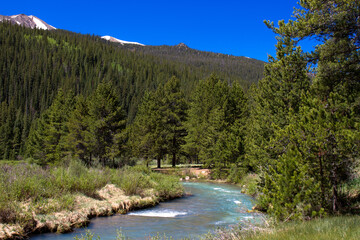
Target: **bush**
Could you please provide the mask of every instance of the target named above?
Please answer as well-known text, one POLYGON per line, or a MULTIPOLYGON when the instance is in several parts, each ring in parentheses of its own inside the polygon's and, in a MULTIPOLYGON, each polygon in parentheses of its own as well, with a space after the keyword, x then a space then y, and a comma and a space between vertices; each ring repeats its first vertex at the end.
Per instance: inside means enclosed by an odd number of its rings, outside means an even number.
POLYGON ((235 164, 232 164, 230 168, 228 177, 227 178, 228 181, 234 183, 240 183, 241 181, 245 176, 247 172, 247 169, 245 168, 239 167, 235 164))
POLYGON ((158 173, 151 173, 150 177, 154 180, 155 184, 155 192, 156 190, 158 196, 161 200, 174 198, 182 196, 182 195, 184 191, 183 187, 179 182, 177 177, 175 176, 171 176, 158 173))
POLYGON ((126 167, 122 169, 115 171, 112 177, 112 183, 116 184, 119 187, 128 195, 143 195, 144 190, 152 187, 153 186, 147 173, 151 170, 146 169, 143 167, 135 166, 137 167, 126 167))

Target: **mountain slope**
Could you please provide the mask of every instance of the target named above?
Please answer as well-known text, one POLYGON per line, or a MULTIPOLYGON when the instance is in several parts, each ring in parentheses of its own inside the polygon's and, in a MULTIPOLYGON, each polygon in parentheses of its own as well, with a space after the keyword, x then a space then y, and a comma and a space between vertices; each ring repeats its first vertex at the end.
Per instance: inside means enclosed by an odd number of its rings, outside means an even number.
POLYGON ((32 15, 28 16, 24 14, 18 14, 20 15, 16 15, 8 16, 0 15, 0 21, 8 21, 14 24, 16 24, 24 26, 30 28, 36 28, 46 30, 55 30, 56 28, 48 24, 42 20, 32 15))
MULTIPOLYGON (((215 73, 230 83, 237 82, 241 83, 243 87, 248 88, 251 83, 255 83, 263 77, 264 62, 254 59, 210 52, 196 50, 190 48, 183 43, 173 46, 162 45, 160 46, 146 46, 140 43, 121 40, 110 36, 100 37, 127 50, 134 52, 138 55, 148 55, 156 57, 158 63, 165 61, 175 62, 177 63, 184 64, 190 68, 196 68, 203 72, 211 72, 215 73)), ((56 28, 48 24, 35 16, 28 16, 24 14, 18 14, 20 15, 6 16, 0 15, 0 21, 7 21, 30 28, 35 28, 47 30, 55 30, 56 28)))
POLYGON ((204 70, 208 72, 213 72, 229 82, 231 84, 234 80, 242 84, 245 88, 249 87, 251 83, 257 83, 263 76, 264 66, 265 62, 258 60, 249 58, 210 52, 202 51, 190 48, 183 43, 173 46, 163 45, 157 46, 117 45, 120 47, 132 51, 139 54, 155 56, 159 59, 165 59, 169 61, 176 62, 204 70))

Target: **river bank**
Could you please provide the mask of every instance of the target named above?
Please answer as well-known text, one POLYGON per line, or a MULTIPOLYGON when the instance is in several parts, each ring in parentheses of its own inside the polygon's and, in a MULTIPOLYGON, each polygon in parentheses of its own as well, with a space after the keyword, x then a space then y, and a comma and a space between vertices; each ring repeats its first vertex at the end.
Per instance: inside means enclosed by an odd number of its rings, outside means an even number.
POLYGON ((131 211, 127 214, 116 214, 112 216, 93 219, 86 229, 82 228, 75 229, 73 232, 64 234, 42 234, 31 237, 32 240, 72 240, 76 237, 85 236, 88 230, 93 234, 95 240, 99 235, 101 239, 116 239, 118 236, 118 231, 121 229, 122 236, 126 236, 126 239, 182 239, 186 238, 193 239, 198 239, 200 235, 205 234, 217 228, 227 228, 231 225, 238 225, 240 222, 246 226, 249 222, 257 222, 262 221, 264 215, 253 212, 249 212, 253 206, 252 197, 242 194, 239 187, 231 184, 184 181, 182 184, 186 192, 192 194, 169 201, 164 201, 153 207, 140 210, 131 211), (169 238, 164 238, 165 234, 169 238))
MULTIPOLYGON (((76 196, 74 210, 70 211, 62 211, 50 214, 44 215, 34 213, 31 225, 27 224, 25 228, 19 224, 0 224, 0 239, 14 239, 23 238, 32 233, 39 233, 52 232, 63 233, 71 231, 75 228, 83 227, 89 224, 91 218, 102 216, 110 216, 116 213, 126 213, 132 210, 145 208, 154 206, 159 203, 160 199, 153 194, 150 196, 145 197, 135 196, 128 196, 123 193, 125 192, 113 184, 109 184, 97 192, 101 200, 88 197, 80 194, 76 196)), ((172 198, 182 196, 172 196, 172 198)))
POLYGON ((9 166, 1 165, 0 178, 0 239, 21 239, 32 233, 56 232, 63 233, 71 231, 75 228, 85 226, 89 223, 91 218, 98 216, 108 216, 118 213, 125 213, 132 210, 154 206, 161 201, 180 197, 185 193, 177 178, 152 172, 143 167, 128 168, 117 170, 88 168, 77 162, 65 167, 57 167, 44 169, 34 165, 9 166))
POLYGON ((254 173, 248 173, 243 176, 235 182, 230 179, 212 179, 212 170, 208 168, 203 168, 199 166, 194 167, 179 167, 175 168, 171 167, 159 168, 152 168, 153 171, 165 174, 178 176, 181 181, 207 182, 218 183, 224 183, 233 184, 241 187, 241 192, 245 194, 249 195, 255 198, 257 198, 259 194, 257 187, 257 184, 259 180, 259 175, 254 173))

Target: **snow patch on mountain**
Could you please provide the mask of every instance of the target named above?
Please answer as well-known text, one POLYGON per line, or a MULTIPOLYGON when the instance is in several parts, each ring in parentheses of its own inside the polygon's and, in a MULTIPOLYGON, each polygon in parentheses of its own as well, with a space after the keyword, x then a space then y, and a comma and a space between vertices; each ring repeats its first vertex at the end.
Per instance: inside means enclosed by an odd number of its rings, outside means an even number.
POLYGON ((48 30, 48 28, 41 20, 36 17, 31 15, 31 16, 28 17, 31 18, 34 22, 37 28, 41 29, 48 30))
POLYGON ((128 44, 132 44, 137 45, 144 46, 146 45, 136 42, 131 42, 118 39, 107 35, 108 36, 102 36, 101 38, 111 42, 120 43, 121 45, 128 44))

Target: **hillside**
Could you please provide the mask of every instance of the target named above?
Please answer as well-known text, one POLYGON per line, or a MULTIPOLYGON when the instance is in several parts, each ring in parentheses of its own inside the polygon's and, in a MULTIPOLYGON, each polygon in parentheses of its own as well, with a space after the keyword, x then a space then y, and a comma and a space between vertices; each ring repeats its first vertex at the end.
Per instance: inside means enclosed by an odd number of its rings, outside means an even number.
POLYGON ((173 46, 164 45, 158 46, 143 46, 128 44, 117 44, 122 48, 141 54, 159 57, 160 60, 165 60, 172 61, 200 69, 206 72, 215 72, 230 83, 235 80, 240 83, 243 87, 247 88, 251 83, 255 83, 263 77, 264 62, 262 61, 245 57, 240 57, 218 53, 202 51, 190 48, 183 43, 173 46))
MULTIPOLYGON (((0 127, 1 131, 0 142, 0 156, 5 159, 13 158, 22 153, 32 122, 46 109, 50 106, 59 88, 67 92, 71 91, 76 95, 81 93, 87 96, 92 93, 99 83, 103 81, 112 81, 118 89, 120 101, 127 114, 130 123, 134 118, 138 105, 145 91, 151 91, 156 89, 158 85, 164 83, 174 76, 179 78, 186 96, 188 96, 199 80, 207 77, 213 72, 226 79, 229 83, 238 82, 246 89, 252 82, 256 82, 261 75, 262 69, 258 69, 257 77, 247 81, 235 73, 239 69, 245 72, 251 71, 242 66, 232 68, 225 62, 216 64, 214 54, 210 54, 211 58, 207 58, 201 64, 201 57, 196 60, 199 64, 184 61, 197 51, 191 50, 182 51, 184 58, 179 60, 171 59, 170 55, 152 54, 117 46, 97 36, 83 35, 61 30, 46 31, 37 28, 33 29, 6 22, 0 24, 0 66, 2 70, 0 74, 0 127), (225 69, 231 69, 227 72, 219 72, 226 65, 225 69), (205 62, 210 60, 213 61, 212 65, 205 62)), ((157 47, 149 47, 149 52, 157 47)))

